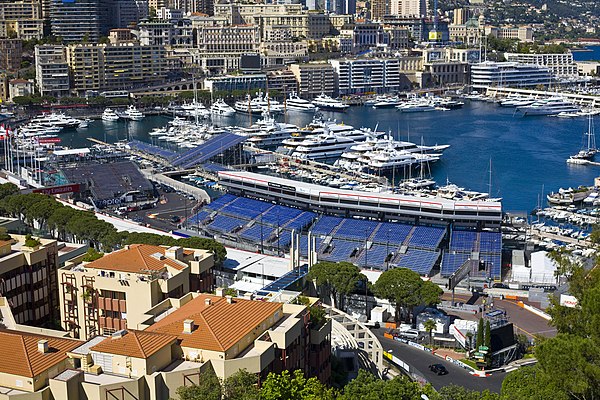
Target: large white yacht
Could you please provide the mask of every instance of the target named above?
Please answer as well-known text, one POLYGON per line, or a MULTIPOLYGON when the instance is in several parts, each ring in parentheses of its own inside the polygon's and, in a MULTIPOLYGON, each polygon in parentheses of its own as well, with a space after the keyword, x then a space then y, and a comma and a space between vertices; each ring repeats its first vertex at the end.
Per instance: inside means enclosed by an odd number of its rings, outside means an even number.
POLYGON ((424 112, 435 111, 436 109, 435 105, 431 102, 427 100, 416 100, 414 101, 410 101, 400 105, 396 106, 398 110, 405 113, 414 112, 424 112))
POLYGON ((391 148, 387 148, 366 153, 358 159, 359 163, 363 164, 363 170, 375 171, 376 173, 384 172, 398 168, 411 166, 417 164, 425 164, 438 161, 441 155, 439 154, 430 154, 410 153, 402 150, 398 150, 391 148))
POLYGON ((134 121, 140 121, 146 116, 138 110, 134 105, 130 105, 121 115, 122 118, 134 121))
POLYGON ((322 110, 341 111, 345 111, 350 105, 346 104, 339 100, 331 97, 323 93, 315 98, 311 103, 322 110))
POLYGON ((290 138, 293 133, 298 132, 298 127, 292 124, 276 122, 265 110, 263 113, 263 117, 250 127, 241 127, 234 131, 236 133, 248 137, 247 142, 254 146, 263 148, 268 147, 274 147, 279 145, 286 139, 290 138))
POLYGON ((326 128, 323 133, 316 134, 294 143, 286 143, 286 147, 292 147, 291 156, 303 159, 319 160, 330 159, 336 159, 353 145, 357 143, 382 134, 381 132, 376 132, 369 129, 354 129, 351 131, 334 133, 326 128))
POLYGON ((392 149, 409 153, 419 153, 429 155, 440 156, 443 151, 450 147, 449 145, 435 145, 431 146, 419 145, 411 142, 394 140, 390 134, 380 138, 370 138, 362 142, 351 146, 349 150, 343 153, 334 165, 350 170, 362 169, 364 166, 364 159, 359 162, 359 159, 367 153, 374 152, 385 149, 392 149))
POLYGON ((385 96, 380 96, 376 97, 374 101, 370 104, 374 108, 392 108, 402 104, 402 100, 397 96, 391 96, 387 95, 385 96))
POLYGON ((227 104, 223 99, 218 99, 211 105, 210 112, 213 116, 223 116, 227 117, 235 115, 235 109, 227 104))
POLYGON ((35 124, 46 126, 54 126, 64 128, 77 127, 81 122, 81 120, 71 117, 62 113, 45 113, 35 117, 30 120, 30 123, 35 124))
POLYGON ((206 118, 211 114, 202 103, 195 100, 191 103, 182 105, 181 108, 183 111, 183 115, 190 118, 206 118))
POLYGON ((295 93, 291 93, 289 97, 286 101, 285 106, 286 110, 290 111, 309 112, 317 112, 317 107, 313 104, 307 100, 301 98, 295 93))
POLYGON ((104 110, 104 111, 101 118, 102 120, 108 122, 112 122, 116 121, 120 119, 119 115, 113 110, 109 108, 108 108, 104 110))
POLYGON ((276 114, 283 113, 284 108, 278 101, 269 98, 268 94, 263 96, 262 92, 259 92, 256 97, 253 98, 249 95, 247 95, 245 100, 238 101, 234 104, 234 108, 237 112, 244 113, 257 114, 261 114, 265 111, 276 114))
POLYGON ((560 113, 571 113, 580 111, 580 107, 569 102, 560 97, 554 97, 538 101, 526 106, 517 107, 518 110, 523 113, 524 116, 531 115, 556 115, 560 113))

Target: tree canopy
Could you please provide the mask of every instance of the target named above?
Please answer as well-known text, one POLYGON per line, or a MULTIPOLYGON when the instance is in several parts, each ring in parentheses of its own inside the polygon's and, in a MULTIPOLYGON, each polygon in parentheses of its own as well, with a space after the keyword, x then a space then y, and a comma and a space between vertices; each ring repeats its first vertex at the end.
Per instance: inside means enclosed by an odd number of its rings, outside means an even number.
POLYGON ((423 281, 418 273, 406 268, 395 268, 382 273, 373 287, 377 296, 387 299, 396 305, 396 320, 400 319, 402 311, 405 311, 407 317, 409 316, 412 308, 423 304, 428 305, 434 305, 439 303, 443 290, 430 281, 423 281))
POLYGON ((359 281, 366 281, 366 277, 360 273, 360 269, 353 264, 346 262, 333 262, 323 261, 315 264, 311 267, 308 275, 308 279, 316 281, 316 285, 321 297, 324 298, 331 295, 337 308, 344 310, 346 297, 355 290, 359 281))

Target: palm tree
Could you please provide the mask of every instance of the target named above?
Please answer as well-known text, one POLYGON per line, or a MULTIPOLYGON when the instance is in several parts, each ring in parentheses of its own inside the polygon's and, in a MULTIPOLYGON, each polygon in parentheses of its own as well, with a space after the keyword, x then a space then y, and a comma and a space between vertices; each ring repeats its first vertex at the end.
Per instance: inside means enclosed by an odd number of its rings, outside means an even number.
POLYGON ((433 339, 432 334, 432 332, 437 326, 436 322, 432 319, 429 319, 423 324, 425 329, 428 333, 429 334, 429 338, 430 346, 432 346, 433 339))

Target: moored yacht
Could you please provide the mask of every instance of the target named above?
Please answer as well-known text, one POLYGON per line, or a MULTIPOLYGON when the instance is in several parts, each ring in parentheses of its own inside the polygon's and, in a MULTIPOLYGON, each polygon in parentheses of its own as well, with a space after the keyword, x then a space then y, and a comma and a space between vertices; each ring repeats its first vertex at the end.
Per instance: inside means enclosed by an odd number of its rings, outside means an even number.
POLYGON ((339 100, 331 97, 323 93, 316 97, 311 103, 322 110, 339 111, 345 111, 350 106, 339 100))
POLYGON ((576 112, 580 111, 581 108, 567 101, 560 97, 552 97, 552 98, 536 101, 530 105, 518 107, 517 108, 524 116, 531 115, 557 115, 563 112, 568 113, 576 112))
POLYGON ((119 120, 120 118, 115 111, 109 108, 108 108, 104 110, 104 111, 101 118, 104 121, 109 122, 113 122, 119 120))
POLYGON ((127 119, 133 121, 140 121, 146 116, 138 110, 134 105, 130 105, 121 115, 122 118, 127 119))
POLYGON ((307 100, 301 98, 295 93, 291 93, 289 97, 286 101, 285 106, 286 110, 290 111, 309 112, 317 112, 317 107, 313 104, 307 100))
POLYGON ((257 114, 261 114, 265 111, 272 113, 278 114, 283 113, 284 109, 282 105, 278 101, 269 98, 268 94, 263 96, 262 92, 259 92, 256 97, 253 98, 249 95, 247 95, 245 100, 238 101, 234 104, 234 108, 237 112, 244 113, 257 114))
POLYGON ((223 116, 227 117, 235 115, 235 109, 229 105, 222 99, 218 99, 211 105, 210 112, 213 116, 223 116))

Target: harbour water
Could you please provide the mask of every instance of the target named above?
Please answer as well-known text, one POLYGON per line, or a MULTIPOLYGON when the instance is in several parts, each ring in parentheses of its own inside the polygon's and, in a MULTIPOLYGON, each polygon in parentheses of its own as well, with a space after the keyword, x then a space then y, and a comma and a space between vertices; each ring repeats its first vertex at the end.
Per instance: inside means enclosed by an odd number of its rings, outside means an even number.
MULTIPOLYGON (((543 187, 546 193, 559 188, 584 184, 592 185, 594 177, 600 176, 600 168, 595 166, 583 166, 567 164, 566 159, 581 148, 583 133, 587 128, 587 118, 565 119, 553 117, 522 117, 511 108, 503 108, 491 103, 467 101, 464 108, 456 110, 405 114, 392 109, 375 109, 360 106, 352 107, 345 113, 323 113, 324 117, 333 119, 358 127, 364 126, 392 132, 396 138, 420 143, 422 138, 424 145, 443 144, 451 145, 439 162, 432 166, 432 174, 438 183, 450 182, 466 188, 485 192, 489 191, 491 159, 491 196, 502 197, 505 211, 528 212, 537 206, 543 187)), ((65 146, 82 147, 92 144, 85 138, 90 137, 109 142, 131 138, 150 142, 149 131, 155 127, 164 126, 168 121, 168 117, 148 117, 140 122, 126 122, 108 123, 101 121, 93 121, 87 130, 69 130, 60 135, 65 146)), ((217 126, 249 125, 248 116, 238 115, 214 122, 217 126)), ((311 121, 311 115, 290 113, 286 121, 303 126, 311 121)))
POLYGON ((600 46, 588 46, 585 48, 591 51, 577 51, 573 52, 573 57, 575 61, 600 61, 600 46))

